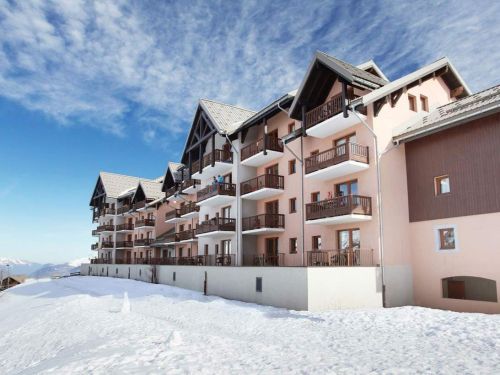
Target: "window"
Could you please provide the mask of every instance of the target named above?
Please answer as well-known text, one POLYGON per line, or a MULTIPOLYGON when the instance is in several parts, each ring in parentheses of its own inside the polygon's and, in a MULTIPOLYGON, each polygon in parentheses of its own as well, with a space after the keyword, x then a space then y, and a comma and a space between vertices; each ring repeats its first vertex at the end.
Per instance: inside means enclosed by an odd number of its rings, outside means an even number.
POLYGON ((478 277, 466 276, 455 276, 442 279, 442 286, 443 298, 481 301, 492 302, 498 302, 496 281, 494 280, 478 277))
POLYGON ((437 228, 437 250, 457 250, 455 234, 455 226, 449 226, 447 227, 443 227, 437 228))
POLYGON ((292 254, 296 254, 297 252, 297 238, 290 238, 289 241, 289 253, 292 254))
POLYGON ((222 240, 221 243, 222 249, 222 253, 223 255, 227 255, 231 254, 231 240, 222 240))
POLYGON ((311 201, 312 203, 317 202, 321 201, 320 200, 320 192, 315 192, 311 193, 311 201))
POLYGON ((441 176, 435 177, 435 194, 438 195, 446 194, 451 193, 449 176, 448 175, 445 175, 441 176))
POLYGON ((277 164, 270 166, 266 168, 265 172, 267 173, 265 174, 278 175, 279 173, 279 171, 278 164, 277 164))
POLYGON ((312 249, 315 250, 321 250, 321 236, 313 236, 312 239, 312 249))
POLYGON ((293 122, 291 123, 289 123, 288 126, 288 133, 290 133, 294 132, 295 128, 295 123, 293 122))
POLYGON ((426 112, 429 112, 428 103, 428 98, 426 96, 422 95, 420 95, 421 109, 426 112))
POLYGON ((223 207, 221 210, 221 214, 222 218, 230 218, 231 216, 231 206, 226 206, 228 207, 223 207))
POLYGON ((262 277, 256 277, 256 292, 262 292, 262 277))
POLYGON ((343 251, 347 250, 356 249, 360 249, 360 230, 357 228, 354 229, 340 230, 337 232, 338 240, 338 249, 343 251))
POLYGON ((296 210, 296 198, 290 198, 289 201, 289 213, 294 213, 298 212, 296 210))
POLYGON ((409 108, 412 111, 416 112, 417 110, 417 108, 416 97, 412 95, 408 94, 409 108))
POLYGON ((265 205, 265 212, 268 214, 279 214, 279 200, 275 200, 275 201, 266 202, 265 205))
POLYGON ((208 244, 205 244, 204 247, 204 255, 207 256, 208 256, 209 248, 208 244))
POLYGON ((289 175, 297 173, 296 172, 296 161, 294 158, 293 160, 289 160, 288 165, 288 171, 289 175))
POLYGON ((357 180, 351 180, 353 181, 349 181, 335 185, 335 196, 338 197, 350 195, 357 195, 358 193, 358 187, 357 180))

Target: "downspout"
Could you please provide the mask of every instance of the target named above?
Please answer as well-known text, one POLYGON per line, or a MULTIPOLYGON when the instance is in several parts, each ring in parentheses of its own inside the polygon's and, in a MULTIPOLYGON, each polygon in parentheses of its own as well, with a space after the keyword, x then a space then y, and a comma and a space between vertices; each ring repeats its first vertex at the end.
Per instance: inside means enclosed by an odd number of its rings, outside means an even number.
POLYGON ((239 166, 240 168, 239 157, 239 153, 236 149, 226 133, 223 133, 227 141, 231 146, 232 150, 236 153, 237 157, 236 160, 233 156, 233 164, 236 164, 236 172, 237 180, 235 184, 236 186, 236 218, 237 216, 236 225, 237 230, 236 233, 236 264, 242 265, 242 259, 240 260, 240 248, 239 243, 240 245, 241 227, 241 223, 242 219, 240 213, 240 203, 241 199, 240 194, 240 186, 239 181, 240 177, 239 166))
POLYGON ((382 293, 382 297, 383 307, 386 307, 385 284, 384 257, 384 236, 383 223, 382 204, 381 183, 380 156, 378 149, 378 138, 375 132, 369 125, 358 113, 354 107, 351 107, 351 111, 368 130, 369 130, 373 137, 375 145, 376 166, 377 178, 377 198, 378 202, 377 207, 377 211, 379 219, 379 234, 378 238, 379 246, 379 254, 381 273, 382 293))
MULTIPOLYGON (((301 182, 301 221, 302 253, 302 266, 305 267, 305 220, 304 209, 305 205, 304 198, 304 168, 303 163, 304 159, 303 154, 303 135, 301 135, 300 140, 300 157, 297 156, 284 142, 284 146, 298 159, 300 164, 301 182)), ((289 116, 288 112, 280 106, 280 102, 278 100, 277 107, 289 116)))

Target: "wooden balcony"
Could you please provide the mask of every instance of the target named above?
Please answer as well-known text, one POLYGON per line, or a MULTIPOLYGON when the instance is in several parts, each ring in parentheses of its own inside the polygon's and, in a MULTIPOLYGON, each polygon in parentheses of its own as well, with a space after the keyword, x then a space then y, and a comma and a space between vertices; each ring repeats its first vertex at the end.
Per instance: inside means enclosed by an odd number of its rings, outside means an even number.
POLYGON ((105 242, 101 242, 101 248, 104 249, 110 248, 114 248, 114 242, 112 241, 103 241, 105 242))
POLYGON ((346 143, 312 156, 305 158, 305 178, 311 178, 321 180, 328 180, 344 176, 363 171, 369 168, 369 151, 368 147, 353 143, 346 143))
POLYGON ((232 218, 215 217, 207 221, 204 221, 199 224, 198 225, 196 232, 197 237, 225 238, 230 236, 235 233, 236 227, 236 220, 232 218))
POLYGON ((248 166, 258 167, 268 163, 282 156, 283 156, 283 143, 278 137, 270 137, 267 133, 264 137, 246 146, 241 149, 241 164, 248 166))
POLYGON ((307 252, 307 266, 314 266, 347 267, 356 266, 363 266, 367 267, 374 266, 373 253, 373 249, 348 249, 340 250, 315 250, 307 252))
POLYGON ((120 207, 117 210, 117 214, 122 214, 122 215, 127 213, 133 208, 129 205, 124 205, 120 207))
POLYGON ((197 192, 197 205, 202 206, 202 205, 214 207, 230 203, 235 199, 236 193, 236 188, 235 184, 223 183, 215 183, 217 184, 212 184, 197 192))
POLYGON ((174 223, 184 221, 180 214, 180 209, 175 209, 173 210, 165 213, 165 222, 168 223, 174 223))
POLYGON ((197 192, 201 187, 201 181, 197 179, 187 179, 182 182, 181 187, 181 191, 185 194, 193 194, 197 192))
POLYGON ((98 236, 99 235, 99 231, 96 229, 94 230, 92 230, 92 236, 98 236))
POLYGON ((134 246, 134 242, 132 241, 117 241, 115 247, 118 248, 133 248, 134 246))
POLYGON ((181 206, 180 211, 180 216, 184 219, 188 219, 193 218, 198 216, 199 214, 200 207, 194 202, 188 202, 181 206))
POLYGON ((105 216, 110 216, 115 215, 117 211, 115 210, 117 209, 113 208, 108 207, 103 209, 102 214, 107 215, 105 216))
POLYGON ((90 259, 90 263, 93 264, 113 264, 112 259, 106 258, 93 258, 95 259, 90 259))
POLYGON ((285 228, 285 216, 282 214, 263 214, 255 216, 247 217, 242 219, 242 228, 243 234, 253 234, 257 235, 262 234, 268 234, 275 233, 284 232, 285 228))
POLYGON ((191 173, 193 179, 205 180, 214 177, 214 176, 226 174, 226 173, 231 171, 232 167, 233 159, 233 152, 217 149, 205 155, 201 160, 195 161, 192 165, 192 169, 191 173))
POLYGON ((113 225, 108 224, 106 225, 102 225, 97 227, 97 229, 96 229, 98 233, 105 232, 111 232, 115 230, 115 226, 113 225))
POLYGON ((190 242, 195 241, 197 240, 194 228, 180 232, 178 232, 177 235, 179 242, 190 242))
MULTIPOLYGON (((348 110, 348 117, 344 117, 343 110, 342 95, 340 94, 333 97, 321 105, 307 112, 305 118, 306 134, 318 138, 324 138, 346 129, 360 122, 358 118, 348 110)), ((352 95, 347 98, 347 105, 358 96, 352 95)))
POLYGON ((240 186, 241 192, 241 197, 247 199, 253 200, 257 200, 269 198, 283 193, 284 189, 284 177, 280 175, 269 174, 265 174, 243 182, 242 182, 240 186))
POLYGON ((97 243, 91 245, 91 250, 97 250, 99 248, 99 244, 97 243))
POLYGON ((166 199, 169 201, 171 201, 175 199, 175 195, 178 193, 179 189, 177 185, 178 184, 176 184, 168 189, 167 188, 166 195, 166 199))
POLYGON ((320 202, 310 203, 306 205, 306 224, 318 224, 331 225, 366 221, 371 220, 372 214, 371 198, 369 197, 357 195, 348 195, 346 196, 338 197, 321 201, 320 202))
POLYGON ((246 266, 272 266, 270 267, 285 266, 284 257, 284 253, 279 253, 276 255, 268 255, 264 254, 252 255, 243 255, 243 265, 246 266))
POLYGON ((144 238, 142 239, 138 239, 134 240, 134 246, 137 247, 146 247, 151 245, 155 240, 151 238, 144 238))
POLYGON ((125 224, 120 224, 116 225, 116 231, 133 231, 134 229, 134 224, 132 223, 123 223, 125 224))
POLYGON ((139 219, 141 220, 136 220, 135 225, 135 229, 141 228, 144 227, 154 227, 155 225, 155 219, 139 219))

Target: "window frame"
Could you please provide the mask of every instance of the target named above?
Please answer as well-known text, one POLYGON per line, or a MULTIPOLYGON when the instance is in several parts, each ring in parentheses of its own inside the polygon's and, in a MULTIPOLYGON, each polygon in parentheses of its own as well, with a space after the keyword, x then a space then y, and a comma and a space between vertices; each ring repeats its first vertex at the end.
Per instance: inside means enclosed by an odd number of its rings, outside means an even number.
POLYGON ((444 224, 442 225, 434 226, 433 231, 434 229, 435 245, 435 251, 439 253, 450 253, 459 252, 459 244, 457 226, 454 224, 444 224), (454 248, 450 248, 442 247, 442 232, 445 230, 453 230, 454 242, 454 248))
POLYGON ((297 213, 297 198, 295 197, 289 199, 289 212, 290 214, 297 213), (292 208, 292 201, 293 203, 293 211, 292 208))
POLYGON ((322 240, 321 235, 315 235, 311 236, 311 245, 312 251, 321 251, 322 249, 322 240), (316 244, 320 246, 315 246, 316 244))
POLYGON ((288 174, 291 175, 296 173, 296 159, 292 159, 288 161, 288 174))
POLYGON ((424 95, 420 94, 420 100, 421 110, 426 112, 430 112, 429 111, 428 97, 424 95))
POLYGON ((291 237, 293 238, 289 238, 289 254, 297 254, 298 252, 298 244, 297 237, 291 237), (296 246, 292 246, 293 242, 295 245, 296 246))
POLYGON ((449 174, 444 174, 446 175, 442 175, 434 177, 434 188, 435 196, 439 196, 451 194, 451 183, 449 174), (448 187, 449 191, 447 192, 442 192, 441 189, 441 181, 445 179, 448 179, 448 187))
POLYGON ((408 98, 409 110, 415 112, 419 111, 418 110, 417 105, 417 99, 415 95, 409 94, 408 93, 408 98))

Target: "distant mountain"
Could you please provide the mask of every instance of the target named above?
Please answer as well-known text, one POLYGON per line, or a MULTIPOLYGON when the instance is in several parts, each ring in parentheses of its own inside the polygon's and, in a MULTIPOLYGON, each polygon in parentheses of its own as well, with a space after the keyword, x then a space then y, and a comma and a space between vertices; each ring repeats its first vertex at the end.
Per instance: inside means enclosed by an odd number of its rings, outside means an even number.
POLYGON ((11 275, 29 275, 35 272, 45 266, 42 264, 25 260, 4 258, 5 257, 0 257, 0 268, 7 272, 7 265, 9 265, 8 270, 11 275))
POLYGON ((11 275, 25 275, 32 278, 45 278, 55 276, 61 276, 68 275, 73 272, 79 272, 80 266, 83 262, 88 262, 88 258, 77 259, 70 262, 59 264, 43 264, 22 260, 4 258, 0 258, 0 268, 5 270, 8 263, 9 265, 11 275))

